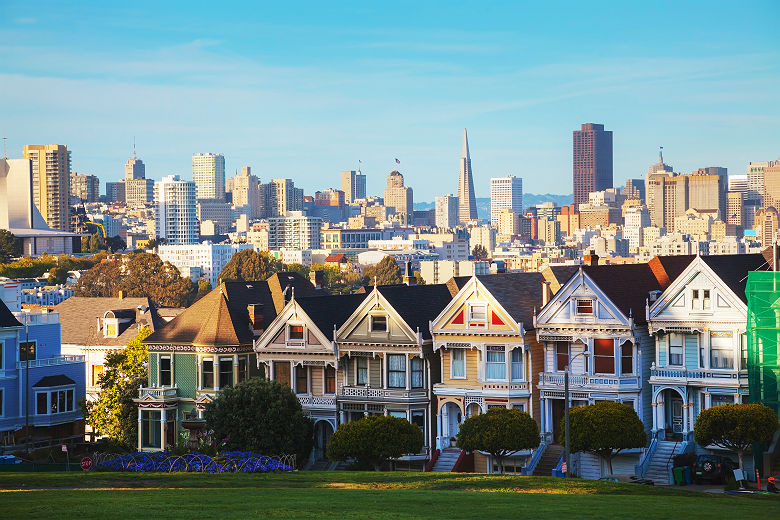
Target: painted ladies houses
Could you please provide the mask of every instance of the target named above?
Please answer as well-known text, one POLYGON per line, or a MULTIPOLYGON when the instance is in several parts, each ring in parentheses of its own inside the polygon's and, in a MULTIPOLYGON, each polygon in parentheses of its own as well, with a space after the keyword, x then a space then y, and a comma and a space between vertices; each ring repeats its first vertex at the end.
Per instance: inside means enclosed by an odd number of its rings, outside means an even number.
POLYGON ((140 389, 137 397, 139 430, 138 447, 142 450, 161 450, 176 442, 181 420, 187 415, 202 415, 206 405, 213 400, 220 390, 249 378, 263 376, 262 368, 258 368, 253 349, 254 342, 284 307, 293 292, 302 296, 318 294, 308 280, 296 273, 283 272, 275 274, 265 281, 223 283, 143 341, 148 347, 149 386, 140 389))
POLYGON ((446 284, 416 286, 398 285, 374 287, 334 335, 338 350, 337 398, 340 423, 359 419, 366 415, 388 415, 405 418, 423 430, 425 439, 423 452, 413 457, 407 457, 411 463, 421 463, 428 459, 436 438, 434 423, 435 410, 431 406, 431 389, 440 379, 439 356, 434 354, 429 324, 451 300, 453 295, 446 284))
POLYGON ((749 271, 770 270, 771 251, 767 250, 767 257, 761 254, 726 255, 695 257, 681 275, 653 302, 648 305, 648 319, 656 348, 649 381, 652 394, 652 433, 660 440, 692 441, 693 425, 699 412, 714 405, 741 403, 748 395, 746 330, 747 316, 746 282, 749 271))
MULTIPOLYGON (((541 427, 545 446, 557 444, 565 408, 564 371, 569 368, 571 406, 587 405, 602 400, 622 402, 633 407, 649 431, 652 417, 650 393, 642 388, 650 376, 650 366, 655 358, 654 344, 649 334, 645 310, 647 298, 665 289, 690 261, 690 257, 657 258, 646 264, 612 265, 588 265, 548 269, 547 277, 562 285, 554 295, 544 295, 545 304, 536 317, 535 323, 538 340, 543 344, 544 360, 538 383, 541 405, 541 427), (563 283, 573 269, 574 274, 563 283)), ((579 453, 572 472, 584 477, 599 478, 605 469, 596 457, 579 453)), ((613 462, 617 473, 632 471, 639 458, 639 451, 617 457, 613 462)))
MULTIPOLYGON (((436 428, 436 447, 443 453, 454 446, 455 437, 464 419, 495 407, 520 409, 538 418, 540 412, 534 374, 540 367, 542 350, 538 346, 533 326, 534 311, 541 306, 542 284, 544 279, 540 273, 514 273, 454 278, 447 283, 457 289, 455 297, 430 324, 433 337, 433 348, 441 357, 440 382, 433 384, 434 408, 437 415, 436 428)), ((475 457, 475 471, 492 472, 489 457, 478 453, 475 457)), ((506 464, 518 468, 525 465, 526 454, 519 454, 506 464)))
POLYGON ((293 292, 290 300, 261 336, 255 342, 254 349, 258 366, 267 377, 290 387, 295 391, 305 413, 315 421, 313 461, 324 460, 326 447, 339 422, 337 408, 337 388, 338 348, 335 341, 335 331, 347 320, 366 297, 366 292, 355 294, 298 298, 293 292))

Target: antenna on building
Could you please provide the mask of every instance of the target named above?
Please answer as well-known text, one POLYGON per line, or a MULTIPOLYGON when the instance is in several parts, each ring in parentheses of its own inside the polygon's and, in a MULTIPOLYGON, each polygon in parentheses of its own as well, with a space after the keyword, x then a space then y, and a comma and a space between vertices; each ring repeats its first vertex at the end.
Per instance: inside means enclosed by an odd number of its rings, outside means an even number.
POLYGON ((136 153, 136 142, 135 137, 134 135, 133 142, 133 158, 135 159, 137 158, 136 153))
POLYGON ((358 168, 358 173, 361 173, 362 160, 358 160, 359 165, 358 168))
POLYGON ((659 161, 662 165, 663 163, 663 146, 660 146, 659 155, 659 161))

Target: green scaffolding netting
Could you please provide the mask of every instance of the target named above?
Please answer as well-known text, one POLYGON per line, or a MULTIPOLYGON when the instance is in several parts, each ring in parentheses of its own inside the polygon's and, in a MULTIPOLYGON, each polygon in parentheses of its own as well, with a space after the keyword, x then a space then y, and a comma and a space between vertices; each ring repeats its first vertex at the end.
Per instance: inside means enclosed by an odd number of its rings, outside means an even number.
POLYGON ((780 272, 760 271, 749 272, 746 290, 748 305, 747 332, 748 377, 750 402, 765 404, 780 414, 778 390, 780 367, 778 356, 778 345, 780 345, 780 272))

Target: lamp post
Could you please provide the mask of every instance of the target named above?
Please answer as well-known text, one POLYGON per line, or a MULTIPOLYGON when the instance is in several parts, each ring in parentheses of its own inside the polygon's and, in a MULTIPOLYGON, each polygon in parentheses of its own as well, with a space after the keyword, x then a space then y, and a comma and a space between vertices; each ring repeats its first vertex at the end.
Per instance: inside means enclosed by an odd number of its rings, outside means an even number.
POLYGON ((564 377, 565 409, 565 458, 566 468, 565 477, 568 478, 571 470, 570 455, 570 427, 569 410, 570 406, 569 383, 570 364, 578 357, 582 355, 587 359, 590 353, 590 352, 586 350, 576 355, 569 360, 569 365, 565 366, 564 377))

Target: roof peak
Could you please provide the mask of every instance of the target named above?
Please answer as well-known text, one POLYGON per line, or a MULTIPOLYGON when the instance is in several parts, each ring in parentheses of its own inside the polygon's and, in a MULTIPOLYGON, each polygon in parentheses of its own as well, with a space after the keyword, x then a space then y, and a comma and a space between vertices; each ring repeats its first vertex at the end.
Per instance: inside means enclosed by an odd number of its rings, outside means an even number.
POLYGON ((470 159, 469 149, 468 144, 467 131, 465 127, 464 130, 463 138, 462 153, 462 158, 470 159))

